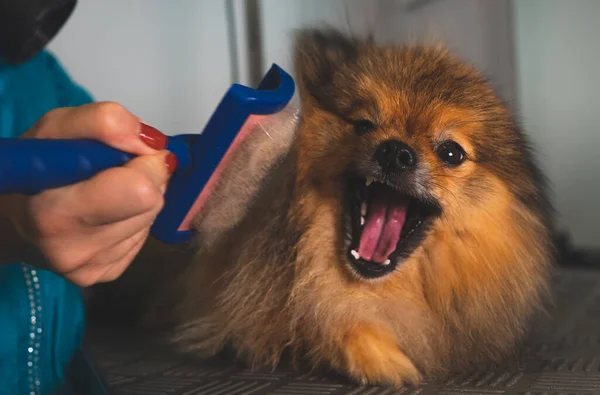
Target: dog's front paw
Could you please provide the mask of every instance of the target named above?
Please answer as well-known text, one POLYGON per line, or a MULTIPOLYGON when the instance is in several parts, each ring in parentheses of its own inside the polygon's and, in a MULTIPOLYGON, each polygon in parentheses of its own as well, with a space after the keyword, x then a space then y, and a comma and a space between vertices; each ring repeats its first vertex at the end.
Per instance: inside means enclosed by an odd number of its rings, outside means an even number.
POLYGON ((345 367, 350 376, 364 384, 391 385, 395 387, 402 387, 408 384, 416 386, 420 383, 421 379, 420 373, 404 353, 400 350, 395 339, 388 330, 371 325, 359 325, 348 332, 343 341, 342 350, 345 367))

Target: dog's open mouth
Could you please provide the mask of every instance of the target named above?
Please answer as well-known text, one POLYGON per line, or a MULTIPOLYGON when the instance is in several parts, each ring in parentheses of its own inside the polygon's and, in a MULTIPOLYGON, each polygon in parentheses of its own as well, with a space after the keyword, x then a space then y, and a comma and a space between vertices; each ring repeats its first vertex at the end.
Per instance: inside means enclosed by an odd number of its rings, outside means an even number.
POLYGON ((361 276, 367 278, 375 278, 383 276, 394 270, 400 261, 410 255, 423 239, 427 226, 432 218, 439 214, 439 206, 433 202, 429 202, 409 196, 401 191, 386 184, 364 178, 351 181, 349 185, 349 194, 350 198, 347 216, 347 231, 350 241, 347 253, 348 259, 355 271, 361 276))

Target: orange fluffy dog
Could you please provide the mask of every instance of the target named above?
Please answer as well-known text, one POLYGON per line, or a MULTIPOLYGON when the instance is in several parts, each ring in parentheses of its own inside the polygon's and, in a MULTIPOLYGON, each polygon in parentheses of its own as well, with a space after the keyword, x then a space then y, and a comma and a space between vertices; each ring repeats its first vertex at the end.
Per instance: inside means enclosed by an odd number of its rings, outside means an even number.
MULTIPOLYGON (((284 349, 299 358, 338 369, 361 382, 395 385, 418 382, 423 374, 440 375, 482 363, 500 361, 514 351, 543 295, 552 258, 550 210, 541 176, 525 140, 492 88, 475 69, 463 63, 442 48, 422 46, 382 47, 366 41, 350 39, 334 31, 310 30, 299 33, 295 51, 296 78, 302 105, 297 121, 288 123, 295 133, 277 149, 253 144, 235 160, 245 165, 229 169, 220 182, 221 193, 196 221, 200 234, 191 257, 188 251, 157 252, 149 247, 119 283, 128 284, 125 290, 143 300, 145 321, 172 325, 175 341, 191 353, 213 354, 228 345, 253 365, 277 364, 284 349)), ((285 123, 277 120, 265 124, 275 136, 285 123)))

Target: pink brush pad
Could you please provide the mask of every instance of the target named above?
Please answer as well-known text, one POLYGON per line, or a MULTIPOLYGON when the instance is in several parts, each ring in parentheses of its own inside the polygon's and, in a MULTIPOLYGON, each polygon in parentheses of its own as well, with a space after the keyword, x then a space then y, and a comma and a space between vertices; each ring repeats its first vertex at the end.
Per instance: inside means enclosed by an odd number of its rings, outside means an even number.
POLYGON ((232 158, 232 155, 235 150, 246 138, 250 133, 258 122, 268 115, 250 115, 238 133, 206 184, 197 199, 188 212, 186 216, 180 225, 178 231, 189 231, 194 219, 201 210, 209 197, 215 189, 217 181, 225 168, 232 158))

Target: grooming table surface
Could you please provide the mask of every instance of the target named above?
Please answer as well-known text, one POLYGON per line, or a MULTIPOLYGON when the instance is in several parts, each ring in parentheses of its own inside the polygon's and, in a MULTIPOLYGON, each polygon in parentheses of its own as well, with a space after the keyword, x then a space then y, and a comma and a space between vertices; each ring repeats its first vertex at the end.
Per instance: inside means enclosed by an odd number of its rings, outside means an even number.
POLYGON ((500 394, 549 395, 600 394, 600 270, 560 270, 554 281, 555 303, 550 312, 550 319, 537 323, 532 340, 528 341, 519 367, 511 370, 481 371, 458 376, 443 384, 435 384, 427 379, 420 388, 398 391, 386 388, 360 387, 340 378, 294 373, 289 369, 253 373, 241 366, 227 361, 193 361, 183 359, 158 344, 142 337, 103 331, 90 336, 88 346, 112 393, 139 395, 179 394, 194 395, 236 395, 257 394, 289 395, 332 394, 376 395, 391 394, 418 395, 441 394, 470 394, 493 395, 500 394))

